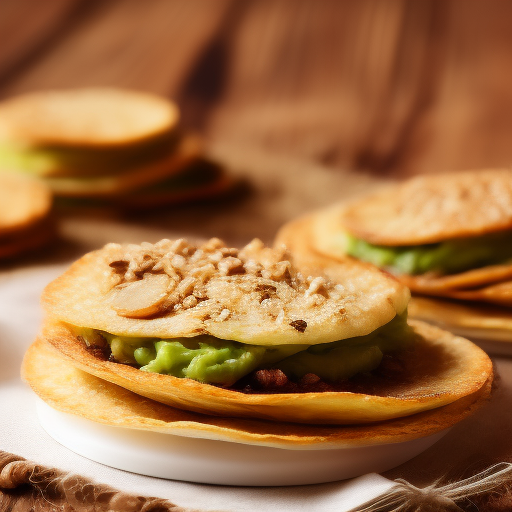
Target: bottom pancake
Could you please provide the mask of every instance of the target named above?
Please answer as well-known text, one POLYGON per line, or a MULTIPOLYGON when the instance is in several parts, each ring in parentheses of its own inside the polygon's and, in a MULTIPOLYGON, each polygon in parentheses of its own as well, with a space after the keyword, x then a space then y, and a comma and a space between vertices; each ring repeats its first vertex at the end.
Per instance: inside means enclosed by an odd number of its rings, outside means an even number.
POLYGON ((206 384, 190 379, 143 371, 129 365, 116 363, 97 357, 66 325, 47 323, 43 328, 42 338, 56 349, 68 360, 68 364, 148 398, 182 409, 212 415, 246 417, 299 423, 340 424, 368 423, 406 416, 445 405, 477 392, 492 375, 492 363, 486 354, 474 344, 465 339, 421 322, 414 322, 413 326, 416 336, 412 348, 403 352, 399 361, 399 371, 390 376, 371 376, 355 388, 335 391, 300 393, 248 394, 232 389, 206 384))
POLYGON ((282 422, 211 416, 176 409, 144 397, 75 368, 49 345, 38 339, 25 354, 22 370, 23 377, 39 397, 55 409, 107 425, 135 429, 159 432, 181 436, 227 441, 292 449, 326 448, 397 443, 431 435, 449 428, 473 413, 486 402, 491 390, 491 376, 478 391, 443 407, 402 418, 361 426, 304 425, 282 422))
POLYGON ((0 259, 4 259, 11 258, 41 247, 47 244, 55 235, 56 229, 54 219, 49 217, 38 222, 32 226, 19 231, 11 233, 7 236, 0 237, 0 259))

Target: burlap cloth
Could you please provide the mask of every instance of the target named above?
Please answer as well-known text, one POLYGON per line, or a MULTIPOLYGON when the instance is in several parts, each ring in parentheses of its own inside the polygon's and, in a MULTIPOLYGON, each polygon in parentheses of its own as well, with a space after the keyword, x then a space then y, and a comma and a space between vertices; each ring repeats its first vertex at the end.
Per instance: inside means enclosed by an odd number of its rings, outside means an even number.
MULTIPOLYGON (((37 421, 33 394, 19 379, 19 368, 23 354, 37 332, 41 318, 39 296, 44 285, 63 271, 70 262, 84 252, 110 241, 125 242, 155 241, 162 237, 186 236, 193 237, 219 236, 234 244, 243 244, 256 235, 268 243, 282 223, 304 212, 366 190, 378 183, 368 177, 281 160, 260 161, 253 169, 242 166, 250 178, 252 191, 240 197, 202 206, 128 217, 68 214, 61 222, 61 240, 49 250, 0 267, 0 511, 15 510, 121 510, 125 511, 208 510, 255 511, 261 510, 339 512, 361 507, 363 503, 389 490, 393 485, 392 479, 402 478, 414 485, 424 487, 444 477, 443 482, 466 478, 498 462, 512 461, 512 359, 495 357, 499 381, 490 403, 477 414, 455 427, 433 447, 414 459, 382 476, 368 475, 351 481, 309 486, 281 488, 239 488, 193 484, 140 476, 103 466, 76 455, 58 444, 43 431, 37 421)), ((486 492, 457 503, 464 510, 512 510, 512 494, 505 483, 494 492, 486 492)), ((438 500, 428 508, 414 504, 412 510, 451 510, 453 506, 438 500)), ((232 155, 234 163, 256 161, 245 154, 232 155)), ((378 510, 399 510, 390 506, 378 510)))

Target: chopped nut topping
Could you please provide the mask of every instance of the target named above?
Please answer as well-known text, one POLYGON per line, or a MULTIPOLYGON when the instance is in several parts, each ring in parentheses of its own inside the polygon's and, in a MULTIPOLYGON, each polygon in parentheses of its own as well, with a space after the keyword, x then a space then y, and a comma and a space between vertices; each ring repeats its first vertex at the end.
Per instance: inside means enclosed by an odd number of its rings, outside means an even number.
POLYGON ((221 274, 222 275, 227 276, 237 274, 241 274, 245 273, 245 269, 241 260, 235 257, 228 256, 221 260, 218 264, 218 268, 221 274))
MULTIPOLYGON (((201 245, 194 245, 183 239, 173 240, 162 240, 156 244, 144 243, 140 245, 108 245, 116 255, 108 264, 119 281, 112 291, 112 306, 119 315, 136 318, 145 318, 174 313, 178 311, 196 308, 218 308, 219 314, 211 317, 221 320, 229 318, 243 296, 264 314, 278 324, 288 323, 289 314, 292 318, 309 310, 322 306, 327 301, 336 300, 338 311, 345 305, 344 290, 324 277, 304 277, 291 263, 290 256, 284 246, 274 249, 266 247, 257 238, 241 249, 226 247, 221 240, 214 238, 201 245), (219 290, 236 280, 236 288, 224 296, 219 290), (290 310, 289 303, 299 301, 302 312, 290 310), (213 295, 222 299, 212 299, 213 295)), ((305 320, 295 320, 289 324, 299 332, 304 332, 307 326, 305 320)))
POLYGON ((120 316, 132 318, 145 318, 159 312, 167 296, 171 279, 166 274, 146 274, 142 280, 133 282, 116 287, 112 290, 112 306, 120 316))
POLYGON ((110 263, 109 266, 115 270, 116 272, 121 274, 125 274, 128 269, 129 265, 129 262, 125 260, 117 260, 110 263))
POLYGON ((223 321, 227 319, 231 314, 230 310, 226 309, 223 309, 219 315, 218 318, 219 321, 223 321))

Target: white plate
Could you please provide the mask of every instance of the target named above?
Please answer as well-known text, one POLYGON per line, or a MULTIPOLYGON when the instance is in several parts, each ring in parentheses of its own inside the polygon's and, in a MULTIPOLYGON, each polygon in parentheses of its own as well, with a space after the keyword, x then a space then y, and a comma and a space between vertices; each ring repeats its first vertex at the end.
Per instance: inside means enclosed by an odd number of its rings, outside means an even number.
POLYGON ((47 433, 59 443, 76 453, 94 461, 119 469, 149 476, 201 483, 244 486, 278 486, 322 483, 350 478, 373 472, 382 472, 406 462, 431 446, 449 430, 402 443, 330 449, 285 449, 179 436, 103 425, 80 417, 54 410, 38 398, 38 414, 40 423, 47 433))

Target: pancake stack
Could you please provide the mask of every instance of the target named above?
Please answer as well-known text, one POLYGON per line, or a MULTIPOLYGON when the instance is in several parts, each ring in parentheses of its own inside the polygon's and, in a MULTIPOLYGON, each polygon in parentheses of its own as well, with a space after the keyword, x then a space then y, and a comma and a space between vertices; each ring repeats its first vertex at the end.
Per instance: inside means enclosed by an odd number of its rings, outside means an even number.
POLYGON ((440 432, 475 411, 489 395, 493 368, 487 355, 469 341, 422 322, 407 323, 408 288, 373 266, 351 260, 340 262, 303 250, 302 239, 287 231, 281 234, 291 254, 282 246, 270 249, 256 239, 242 249, 227 247, 218 238, 199 245, 182 240, 163 240, 155 244, 127 245, 110 244, 81 258, 64 274, 47 287, 42 298, 46 315, 41 334, 26 354, 22 374, 35 392, 52 407, 105 424, 186 436, 291 448, 371 445, 405 441, 440 432))
POLYGON ((171 204, 213 195, 226 190, 231 184, 220 167, 204 158, 201 142, 197 137, 183 133, 179 126, 179 112, 177 106, 167 99, 146 93, 106 88, 89 88, 83 89, 36 92, 8 99, 0 103, 0 168, 19 171, 43 179, 59 199, 69 203, 89 203, 137 208, 171 204))
POLYGON ((411 304, 411 315, 439 324, 459 334, 488 339, 512 341, 512 170, 502 169, 417 177, 347 204, 335 206, 311 216, 312 249, 337 259, 349 256, 370 262, 390 272, 411 289, 415 297, 411 304))
POLYGON ((25 252, 38 248, 50 240, 54 232, 50 214, 52 203, 52 194, 48 187, 40 181, 29 177, 14 174, 2 173, 0 177, 0 259, 13 257, 25 252))

